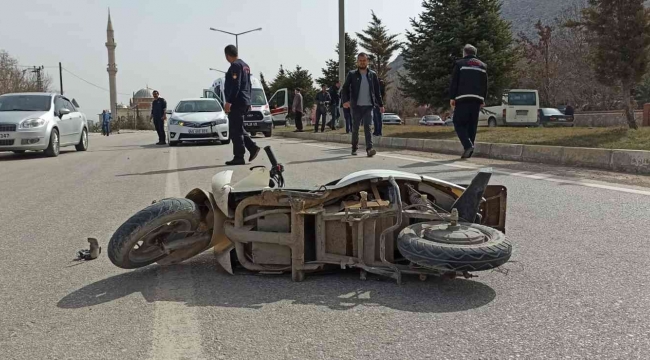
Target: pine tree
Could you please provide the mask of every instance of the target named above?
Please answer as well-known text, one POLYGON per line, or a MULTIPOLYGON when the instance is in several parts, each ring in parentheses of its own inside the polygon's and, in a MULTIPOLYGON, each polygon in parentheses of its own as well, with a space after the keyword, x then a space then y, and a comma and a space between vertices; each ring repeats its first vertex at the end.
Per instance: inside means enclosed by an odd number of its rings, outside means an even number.
POLYGON ((268 100, 272 94, 263 74, 263 73, 260 72, 260 81, 262 85, 264 91, 267 98, 268 100))
POLYGON ((376 71, 379 77, 388 87, 389 83, 387 78, 387 74, 390 69, 388 65, 393 53, 400 48, 401 44, 397 40, 398 34, 389 35, 387 29, 379 18, 375 15, 374 11, 371 11, 372 16, 372 20, 366 29, 361 33, 356 34, 359 39, 359 45, 368 52, 372 68, 376 71))
POLYGON ((513 79, 513 70, 518 58, 518 54, 514 45, 509 23, 500 17, 501 0, 423 0, 424 10, 417 19, 411 19, 413 30, 406 33, 407 41, 403 54, 408 75, 401 78, 401 90, 419 104, 445 108, 449 106, 449 87, 455 58, 462 57, 462 49, 465 44, 472 44, 478 48, 478 57, 488 65, 489 85, 487 102, 500 102, 504 90, 509 87, 513 79))
MULTIPOLYGON (((339 44, 337 43, 335 50, 337 56, 336 60, 328 60, 326 63, 326 67, 322 69, 323 77, 317 79, 316 82, 320 85, 325 85, 329 87, 335 84, 339 79, 339 65, 338 56, 339 52, 338 50, 339 44)), ((356 68, 356 57, 358 53, 358 43, 356 39, 352 39, 346 32, 345 37, 345 70, 346 74, 350 71, 356 68)))
POLYGON ((313 79, 308 70, 304 69, 297 65, 294 71, 289 70, 287 71, 281 66, 277 76, 269 86, 269 99, 277 90, 285 88, 288 90, 288 98, 290 106, 293 102, 294 92, 296 88, 302 89, 303 101, 303 106, 307 109, 311 108, 315 101, 316 90, 313 86, 313 79))
POLYGON ((607 86, 621 89, 624 102, 627 121, 630 128, 637 129, 632 101, 632 91, 636 84, 641 82, 648 66, 648 54, 650 47, 650 9, 644 9, 644 0, 589 0, 589 7, 583 10, 583 21, 567 25, 585 28, 588 34, 588 39, 593 51, 593 66, 598 79, 601 83, 607 86))

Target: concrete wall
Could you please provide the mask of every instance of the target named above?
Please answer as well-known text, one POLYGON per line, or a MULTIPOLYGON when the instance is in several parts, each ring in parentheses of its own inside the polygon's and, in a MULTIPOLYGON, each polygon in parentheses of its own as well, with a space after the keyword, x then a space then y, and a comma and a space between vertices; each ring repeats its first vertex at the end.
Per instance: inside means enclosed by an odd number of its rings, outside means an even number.
MULTIPOLYGON (((623 126, 627 127, 627 122, 623 111, 612 111, 610 112, 600 112, 578 113, 575 114, 575 126, 584 127, 612 127, 623 126)), ((635 117, 638 125, 642 127, 643 115, 643 111, 635 111, 635 117)))

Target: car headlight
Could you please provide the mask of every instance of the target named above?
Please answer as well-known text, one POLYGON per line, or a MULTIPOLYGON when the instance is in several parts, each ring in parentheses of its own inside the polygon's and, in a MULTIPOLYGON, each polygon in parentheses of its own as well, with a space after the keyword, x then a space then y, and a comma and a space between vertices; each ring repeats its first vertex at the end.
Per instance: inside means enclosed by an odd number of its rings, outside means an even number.
POLYGON ((271 113, 270 111, 265 109, 264 111, 263 109, 263 114, 264 116, 268 116, 272 114, 271 113))
POLYGON ((177 119, 172 119, 174 118, 170 119, 169 125, 176 125, 183 126, 184 123, 181 121, 177 119))
POLYGON ((34 118, 36 119, 28 119, 21 122, 20 127, 20 128, 25 129, 36 128, 41 127, 47 124, 47 120, 39 118, 34 118))
POLYGON ((216 119, 215 122, 216 125, 222 125, 227 123, 227 120, 225 119, 216 119))

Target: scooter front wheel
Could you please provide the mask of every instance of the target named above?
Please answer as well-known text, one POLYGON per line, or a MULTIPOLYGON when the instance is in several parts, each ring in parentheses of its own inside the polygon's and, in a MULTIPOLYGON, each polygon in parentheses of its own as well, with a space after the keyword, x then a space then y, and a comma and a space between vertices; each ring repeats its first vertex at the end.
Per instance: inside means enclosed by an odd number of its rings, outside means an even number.
POLYGON ((108 256, 112 263, 120 268, 129 269, 139 268, 161 260, 169 255, 163 249, 162 243, 166 240, 185 237, 197 229, 201 221, 201 213, 196 203, 188 199, 182 198, 167 198, 153 204, 135 214, 119 227, 110 240, 108 247, 108 256))

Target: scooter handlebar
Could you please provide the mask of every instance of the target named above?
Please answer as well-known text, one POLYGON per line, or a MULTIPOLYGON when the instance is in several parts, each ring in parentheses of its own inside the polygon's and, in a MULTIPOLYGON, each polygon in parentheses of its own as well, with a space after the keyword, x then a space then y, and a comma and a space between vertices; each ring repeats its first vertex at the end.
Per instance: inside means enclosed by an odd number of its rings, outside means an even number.
POLYGON ((273 168, 277 168, 278 164, 278 162, 270 146, 265 146, 264 149, 270 161, 273 168))

